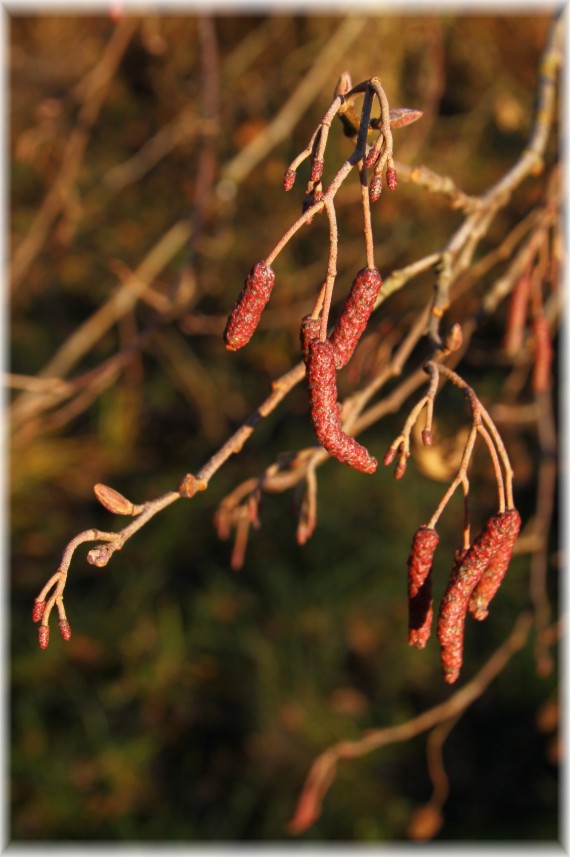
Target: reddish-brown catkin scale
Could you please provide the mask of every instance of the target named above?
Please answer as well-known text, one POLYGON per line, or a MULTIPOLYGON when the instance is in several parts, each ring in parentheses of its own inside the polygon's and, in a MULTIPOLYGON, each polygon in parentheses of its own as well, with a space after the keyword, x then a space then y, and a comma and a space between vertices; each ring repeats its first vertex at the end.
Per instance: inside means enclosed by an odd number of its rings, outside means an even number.
POLYGON ((259 322, 262 313, 270 297, 275 281, 275 274, 271 267, 261 260, 253 266, 246 278, 244 286, 228 319, 224 333, 224 339, 227 350, 238 350, 248 343, 259 322))
POLYGON ((329 453, 340 461, 364 473, 374 473, 377 467, 377 460, 361 445, 353 438, 345 434, 342 429, 337 404, 336 374, 333 347, 329 340, 322 341, 315 339, 309 343, 306 365, 307 380, 309 392, 312 424, 318 441, 329 453))
POLYGON ((430 635, 433 616, 433 606, 431 574, 434 554, 439 542, 439 536, 435 530, 424 525, 415 532, 408 558, 408 590, 409 626, 408 640, 409 644, 420 649, 424 648, 430 635))
POLYGON ((378 201, 381 195, 382 187, 382 180, 381 176, 375 176, 370 180, 369 191, 369 197, 371 202, 374 203, 378 201))
POLYGON ((38 637, 40 648, 45 650, 49 643, 49 627, 46 625, 41 625, 38 630, 38 637))
POLYGON ((551 375, 551 371, 553 356, 553 351, 550 330, 547 318, 542 313, 533 319, 533 329, 535 353, 535 358, 532 382, 533 390, 538 393, 547 391, 550 387, 552 382, 551 375))
POLYGON ((35 600, 32 612, 32 618, 33 622, 39 622, 43 615, 45 608, 46 604, 45 600, 35 599, 35 600))
POLYGON ((471 596, 493 558, 501 542, 502 534, 498 516, 492 516, 486 523, 484 528, 461 559, 458 552, 440 607, 438 621, 438 637, 441 647, 441 659, 445 681, 451 684, 457 680, 463 660, 463 642, 465 621, 471 596))
POLYGON ((334 353, 335 365, 337 369, 344 367, 349 361, 367 324, 371 314, 382 283, 382 278, 377 268, 362 268, 355 277, 348 295, 341 315, 337 321, 330 337, 334 353))
POLYGON ((398 182, 397 173, 394 167, 389 167, 386 172, 386 179, 387 185, 390 190, 394 190, 398 187, 398 182))
POLYGON ((296 171, 289 168, 285 171, 283 178, 283 187, 285 191, 290 191, 295 183, 296 175, 296 171))
POLYGON ((496 516, 496 526, 500 536, 500 540, 494 552, 489 564, 482 577, 474 589, 469 602, 469 609, 473 616, 480 621, 485 619, 488 614, 488 606, 498 590, 508 569, 516 540, 520 531, 521 519, 519 512, 515 509, 510 509, 505 512, 496 516))

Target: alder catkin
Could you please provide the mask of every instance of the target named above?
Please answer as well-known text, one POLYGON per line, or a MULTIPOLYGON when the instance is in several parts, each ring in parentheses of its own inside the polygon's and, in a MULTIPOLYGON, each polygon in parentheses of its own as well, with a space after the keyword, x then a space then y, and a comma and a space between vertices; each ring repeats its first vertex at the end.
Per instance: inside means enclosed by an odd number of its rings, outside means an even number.
POLYGON ((33 622, 37 622, 41 620, 45 609, 46 604, 45 600, 35 599, 35 600, 32 612, 32 618, 33 622))
POLYGON ((370 180, 369 191, 369 197, 371 202, 374 203, 378 201, 381 195, 382 187, 382 180, 381 176, 375 176, 370 180))
POLYGON ((420 649, 424 648, 430 635, 433 616, 432 584, 431 577, 434 553, 439 542, 439 536, 435 530, 424 525, 415 532, 408 558, 408 612, 409 616, 408 627, 408 644, 420 649))
POLYGON ((357 274, 353 282, 342 311, 329 338, 333 348, 335 365, 337 369, 344 367, 349 361, 367 324, 371 314, 382 283, 382 278, 377 268, 363 268, 357 274))
POLYGON ((312 163, 311 169, 310 180, 313 182, 318 182, 322 176, 324 165, 324 161, 321 159, 314 159, 312 163))
POLYGON ((394 190, 398 187, 398 182, 397 173, 394 167, 389 167, 386 171, 386 179, 387 185, 390 190, 394 190))
POLYGON ((49 627, 46 625, 40 625, 38 632, 38 637, 40 648, 45 650, 49 643, 49 627))
POLYGON ((71 629, 69 623, 67 619, 63 619, 58 622, 61 635, 64 640, 68 642, 71 637, 71 629))
POLYGON ((377 460, 361 445, 353 438, 344 433, 341 426, 337 403, 336 374, 333 347, 329 340, 322 341, 315 339, 309 342, 306 364, 306 370, 309 393, 312 424, 318 441, 329 453, 340 461, 364 473, 374 473, 377 467, 377 460))
POLYGON ((283 178, 283 187, 285 191, 290 191, 295 183, 296 175, 296 171, 289 168, 285 171, 283 178))
POLYGON ((521 520, 519 512, 515 509, 511 509, 494 517, 497 536, 497 543, 493 548, 492 554, 487 568, 471 595, 469 603, 469 610, 476 619, 480 621, 487 617, 489 604, 498 590, 504 578, 509 566, 514 546, 521 528, 521 520))
POLYGON ((228 319, 224 333, 224 339, 227 350, 238 350, 248 343, 259 322, 262 313, 270 297, 275 281, 275 274, 271 267, 263 261, 259 261, 252 268, 246 278, 244 286, 228 319))
POLYGON ((447 585, 440 607, 438 621, 438 637, 441 647, 441 659, 445 680, 449 683, 455 682, 459 675, 463 657, 463 641, 465 621, 472 595, 478 583, 494 558, 503 538, 502 515, 496 515, 489 518, 481 532, 468 550, 456 552, 456 560, 447 585))

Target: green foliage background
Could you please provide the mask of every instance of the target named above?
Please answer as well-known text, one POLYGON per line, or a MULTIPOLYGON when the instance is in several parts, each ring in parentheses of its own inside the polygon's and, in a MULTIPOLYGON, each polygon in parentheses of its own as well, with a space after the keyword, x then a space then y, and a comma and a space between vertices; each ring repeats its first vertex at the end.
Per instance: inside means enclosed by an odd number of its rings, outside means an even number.
MULTIPOLYGON (((175 320, 122 374, 117 383, 63 428, 15 437, 10 458, 11 596, 10 820, 12 840, 287 842, 286 827, 311 761, 330 743, 414 716, 452 693, 441 679, 435 640, 422 653, 407 648, 405 562, 413 531, 430 516, 444 489, 411 466, 403 483, 394 483, 389 468, 370 479, 329 461, 319 472, 319 524, 305 548, 295 544, 296 519, 290 494, 267 497, 241 573, 229 570, 230 544, 218 541, 211 521, 217 504, 238 482, 268 466, 279 452, 312 443, 305 393, 298 389, 257 431, 247 447, 216 476, 208 492, 158 515, 103 571, 87 565, 80 550, 72 566, 65 600, 74 635, 66 646, 53 631, 48 651, 38 650, 30 606, 72 535, 88 527, 119 527, 93 498, 92 485, 101 480, 139 502, 175 486, 183 473, 197 469, 268 393, 270 380, 297 361, 297 321, 307 311, 326 265, 326 223, 318 222, 294 241, 277 262, 279 287, 257 336, 243 353, 228 356, 220 339, 223 322, 250 265, 269 250, 298 213, 303 187, 283 195, 280 177, 328 106, 337 77, 347 67, 355 82, 378 73, 393 106, 436 107, 426 121, 396 133, 397 159, 450 175, 465 191, 479 193, 507 170, 528 141, 540 55, 550 23, 547 10, 540 14, 370 17, 362 34, 338 61, 326 90, 209 220, 196 250, 197 289, 190 308, 194 317, 214 319, 207 333, 189 337, 175 320)), ((11 301, 11 372, 34 375, 66 338, 118 287, 113 259, 134 268, 160 235, 188 210, 197 177, 193 142, 178 146, 138 181, 113 194, 102 180, 109 169, 128 159, 185 106, 200 110, 200 56, 195 15, 142 18, 87 147, 78 182, 81 215, 72 241, 56 229, 11 301)), ((439 841, 552 840, 558 837, 557 755, 551 734, 537 729, 537 715, 556 690, 556 674, 540 679, 530 644, 454 727, 443 749, 451 788, 439 841)), ((15 247, 23 238, 60 165, 61 151, 77 115, 73 89, 98 59, 115 25, 108 16, 17 15, 10 19, 11 238, 15 247)), ((332 14, 216 15, 221 81, 222 130, 215 142, 220 166, 262 131, 313 65, 343 19, 332 14)), ((305 841, 374 843, 406 840, 410 814, 431 796, 423 736, 340 766, 319 822, 303 837, 305 841)), ((396 194, 385 194, 374 213, 379 266, 384 273, 442 247, 461 218, 441 200, 402 182, 396 194)), ((464 683, 507 635, 528 598, 529 564, 525 554, 516 557, 487 622, 467 629, 464 683)), ((357 186, 352 180, 340 205, 340 278, 347 286, 364 260, 357 186)), ((525 519, 532 514, 536 491, 536 443, 530 433, 507 436, 517 472, 517 502, 525 519)), ((442 592, 462 524, 459 501, 445 515, 436 563, 436 596, 442 592)), ((499 398, 507 367, 466 360, 461 369, 488 402, 499 398)), ((99 364, 152 315, 144 305, 121 328, 105 335, 77 371, 99 364)), ((426 276, 382 307, 383 322, 396 325, 403 312, 423 302, 432 282, 426 276)), ((491 232, 524 215, 541 195, 540 184, 527 182, 491 232)), ((403 422, 400 412, 366 433, 366 444, 379 457, 403 422)), ((494 510, 490 476, 483 462, 474 479, 478 522, 494 510)), ((500 319, 483 327, 474 342, 479 354, 497 343, 500 319)), ((340 164, 348 152, 345 138, 333 127, 329 158, 340 164)), ((179 257, 161 276, 166 291, 184 260, 179 257)), ((449 393, 449 413, 461 403, 449 393)))

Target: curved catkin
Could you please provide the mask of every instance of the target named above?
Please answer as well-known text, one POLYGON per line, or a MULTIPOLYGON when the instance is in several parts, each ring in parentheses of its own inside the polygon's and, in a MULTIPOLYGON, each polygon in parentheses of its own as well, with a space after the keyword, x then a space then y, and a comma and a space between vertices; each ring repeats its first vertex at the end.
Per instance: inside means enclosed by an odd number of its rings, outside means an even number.
POLYGON ((329 340, 322 341, 314 339, 309 342, 306 361, 306 371, 309 393, 312 424, 318 441, 329 453, 340 461, 364 473, 374 473, 377 467, 377 460, 361 445, 354 439, 343 432, 340 421, 337 404, 336 374, 333 348, 329 340))
POLYGON ((334 350, 335 364, 337 369, 344 367, 350 359, 367 324, 371 314, 382 283, 381 275, 377 268, 363 268, 356 276, 353 282, 342 312, 329 337, 334 350))
POLYGON ((521 521, 519 512, 515 509, 510 509, 501 514, 496 516, 496 527, 498 535, 498 543, 493 552, 490 562, 481 579, 474 589, 469 602, 469 610, 475 618, 481 621, 487 617, 489 604, 498 590, 508 569, 516 540, 520 531, 521 521))
POLYGON ((424 648, 431 633, 431 628, 433 617, 433 606, 431 574, 434 554, 439 542, 439 536, 435 530, 424 525, 415 532, 408 558, 408 644, 420 649, 424 648))
POLYGON ((441 648, 441 660, 445 681, 451 684, 457 680, 463 660, 463 641, 465 620, 472 594, 492 560, 500 542, 501 534, 498 520, 500 516, 491 516, 483 529, 466 552, 457 551, 455 561, 440 607, 438 619, 438 637, 441 648))
POLYGON ((224 333, 224 342, 228 350, 238 350, 248 343, 259 322, 262 313, 270 297, 275 281, 275 274, 271 267, 261 260, 253 266, 246 278, 244 286, 228 319, 224 333))

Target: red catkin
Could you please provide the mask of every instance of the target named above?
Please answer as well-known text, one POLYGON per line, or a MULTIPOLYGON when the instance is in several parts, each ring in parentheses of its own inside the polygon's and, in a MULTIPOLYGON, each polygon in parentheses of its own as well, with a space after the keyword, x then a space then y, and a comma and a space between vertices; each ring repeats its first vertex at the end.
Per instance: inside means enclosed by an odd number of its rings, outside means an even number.
POLYGON ((45 608, 46 604, 45 600, 35 599, 35 600, 32 612, 32 618, 33 622, 39 622, 43 615, 45 608))
POLYGON ((390 190, 394 190, 398 187, 398 182, 397 173, 394 167, 389 167, 386 171, 386 179, 387 185, 390 190))
POLYGON ((46 625, 40 625, 38 632, 38 637, 40 648, 45 650, 49 643, 49 627, 46 625))
POLYGON ((307 379, 309 392, 312 424, 318 441, 329 453, 340 461, 364 473, 374 473, 377 467, 377 460, 361 445, 352 437, 348 436, 342 429, 337 404, 336 374, 333 347, 329 340, 322 341, 315 339, 309 343, 306 364, 307 379))
POLYGON ((262 313, 270 297, 275 281, 275 274, 271 267, 261 260, 255 264, 247 276, 242 290, 228 319, 224 333, 225 346, 229 350, 238 350, 248 343, 259 322, 262 313))
POLYGON ((447 585, 440 607, 438 621, 438 636, 441 647, 441 659, 445 681, 451 684, 457 680, 463 660, 463 644, 465 620, 472 594, 494 557, 502 538, 502 529, 501 514, 488 519, 482 531, 462 557, 462 552, 456 552, 456 560, 447 585))
POLYGON ((496 516, 496 528, 498 543, 495 547, 489 564, 483 575, 473 591, 469 603, 469 610, 475 618, 481 621, 487 617, 489 604, 498 590, 504 578, 509 566, 514 546, 521 528, 521 520, 519 512, 515 509, 510 509, 505 512, 496 516))
POLYGON ((59 621, 59 627, 61 635, 66 642, 71 638, 71 629, 68 621, 65 619, 59 621))
POLYGON ((369 191, 369 197, 371 202, 374 203, 378 201, 381 195, 382 187, 382 180, 381 176, 375 176, 370 180, 369 191))
POLYGON ((367 324, 371 314, 382 283, 382 278, 377 268, 363 268, 357 273, 345 302, 343 310, 330 335, 330 340, 333 346, 335 365, 337 369, 344 367, 349 361, 367 324))
POLYGON ((408 629, 408 644, 420 649, 424 648, 430 635, 433 616, 432 584, 431 577, 433 557, 439 541, 439 536, 435 530, 424 525, 415 532, 408 558, 408 610, 409 616, 408 629))
POLYGON ((296 175, 296 171, 289 168, 285 171, 283 178, 283 187, 285 191, 290 191, 295 183, 296 175))
POLYGON ((372 168, 376 163, 378 159, 380 153, 380 149, 373 146, 369 151, 365 159, 365 164, 366 168, 372 168))
POLYGON ((318 182, 322 175, 324 167, 324 161, 321 159, 314 159, 312 163, 311 170, 310 180, 313 182, 318 182))

